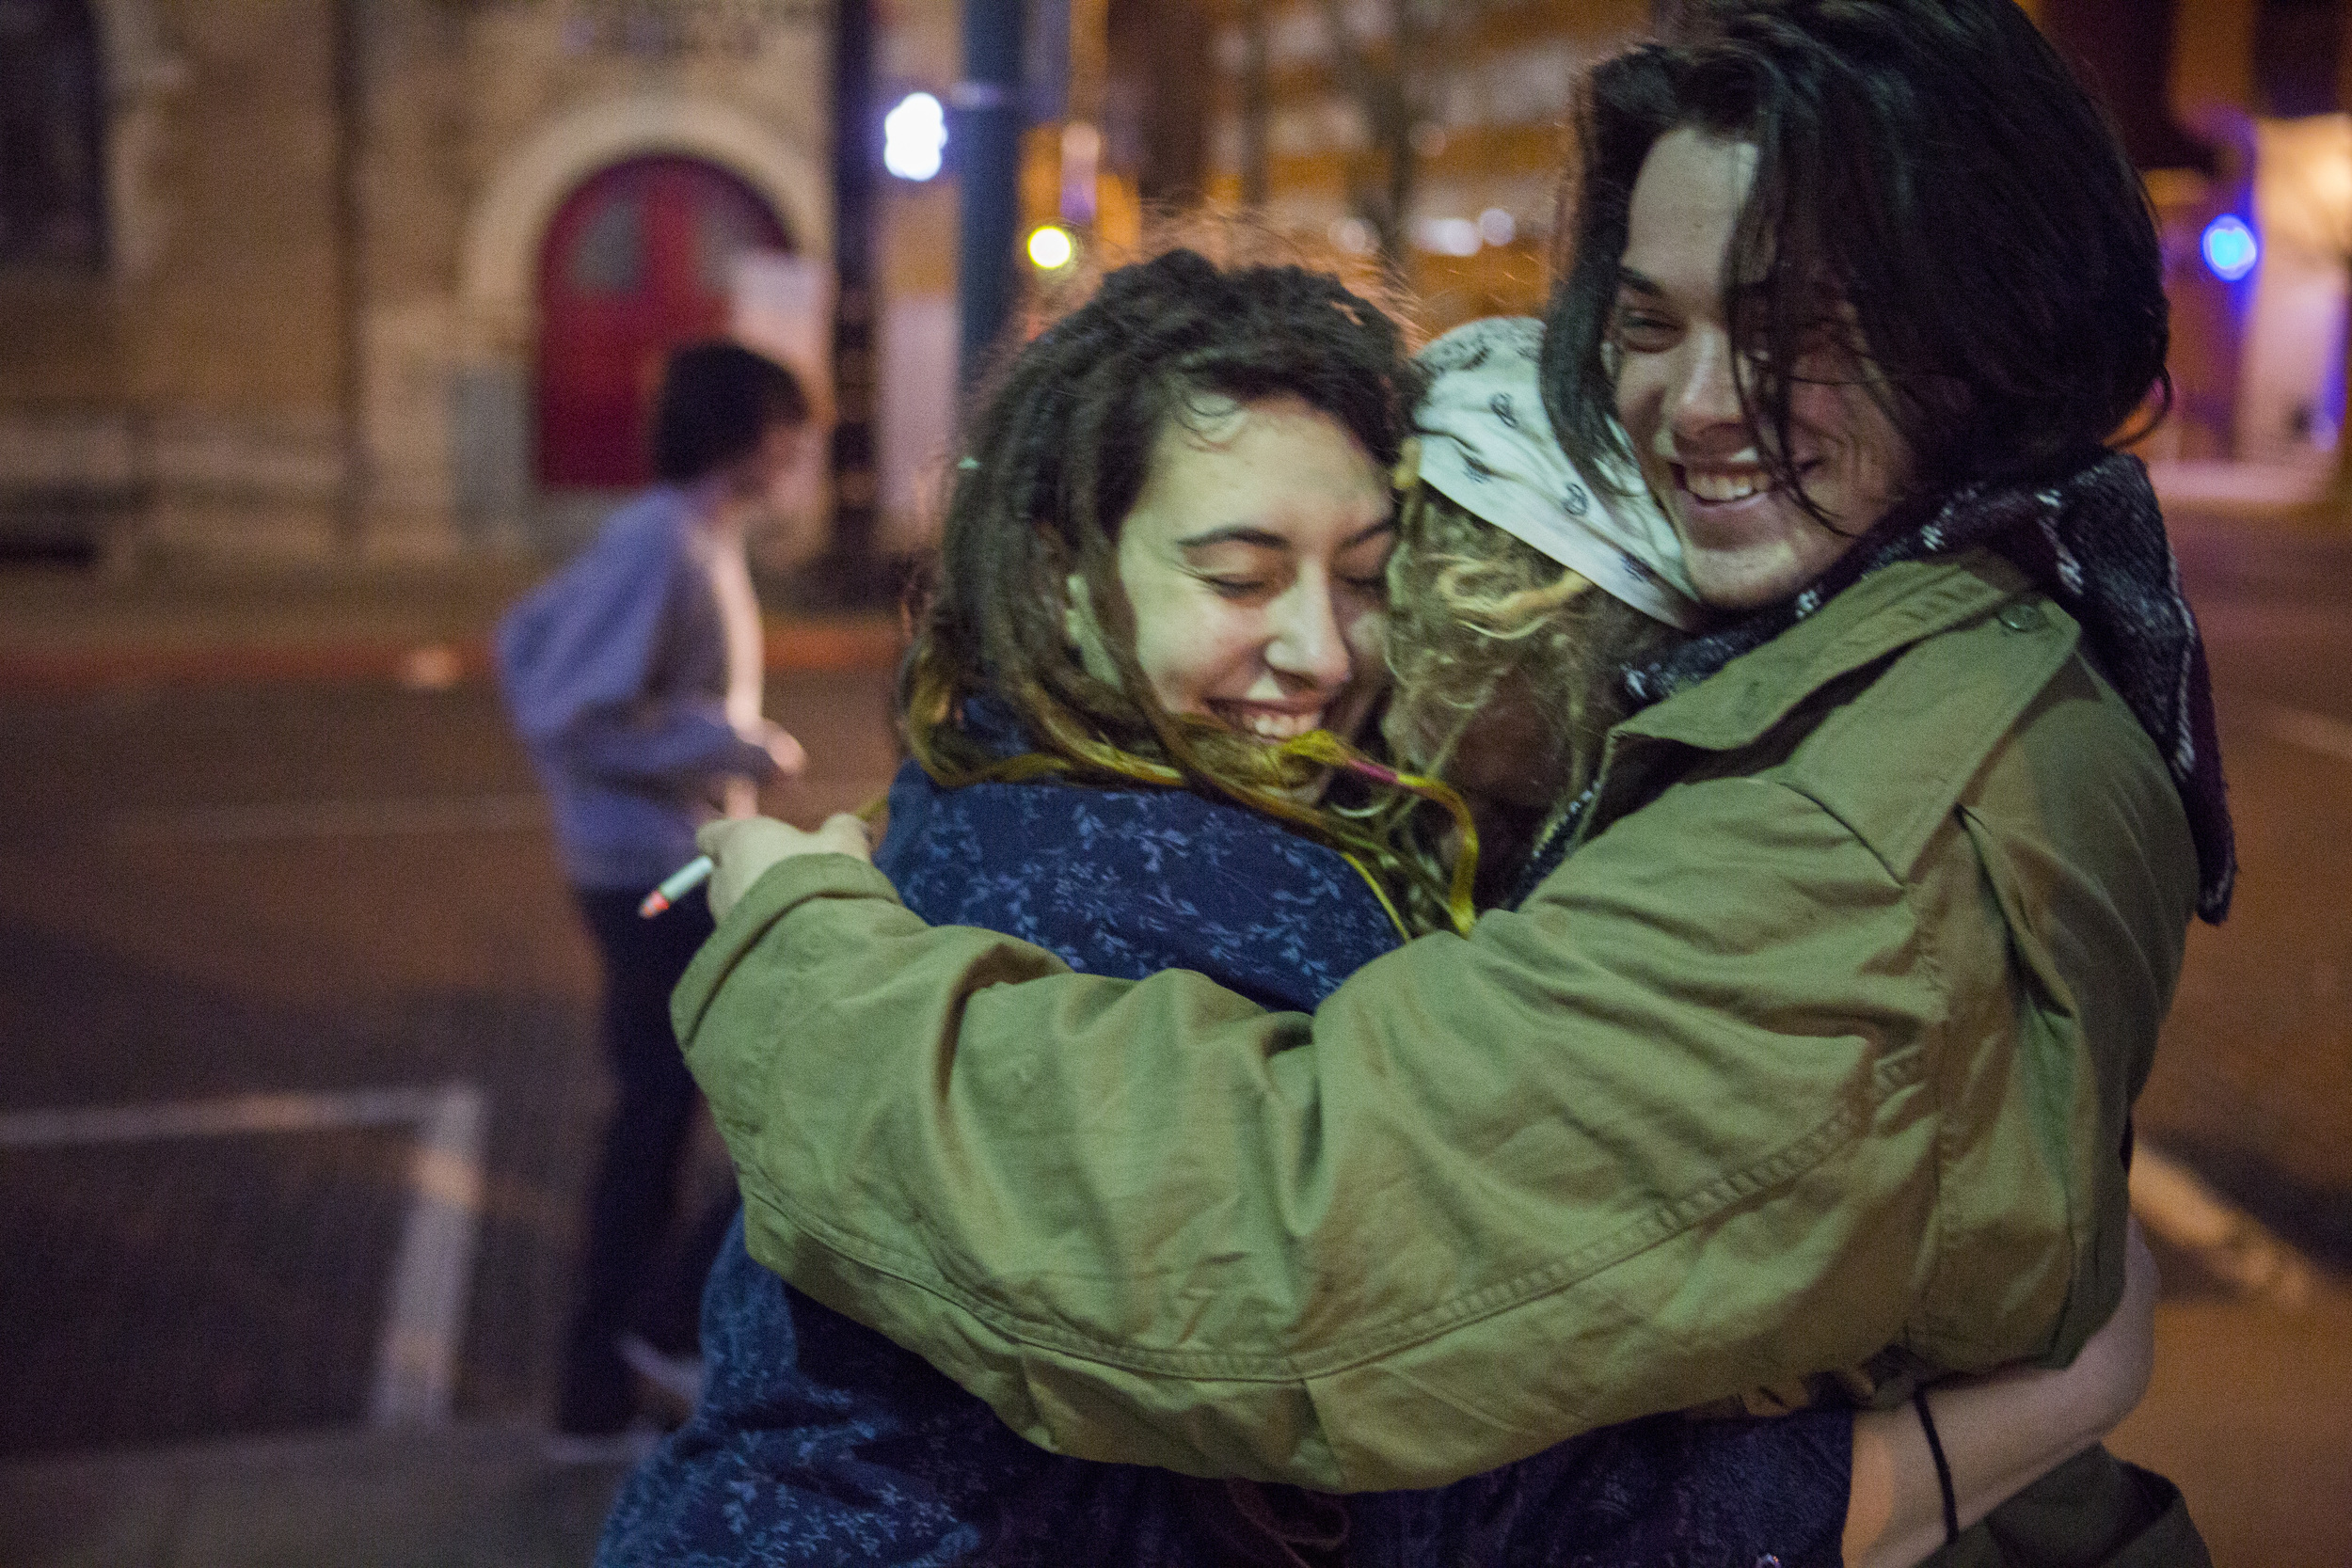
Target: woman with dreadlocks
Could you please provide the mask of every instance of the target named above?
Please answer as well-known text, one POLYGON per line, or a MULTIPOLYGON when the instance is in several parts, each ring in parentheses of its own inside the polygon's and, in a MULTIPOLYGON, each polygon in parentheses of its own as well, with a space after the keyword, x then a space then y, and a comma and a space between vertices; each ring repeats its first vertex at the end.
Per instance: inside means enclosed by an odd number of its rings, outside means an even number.
MULTIPOLYGON (((1346 1489, 1442 1484, 1613 1422, 1796 1379, 1833 1379, 1877 1404, 1945 1410, 1944 1377, 2016 1360, 2065 1364, 2113 1309, 2125 1275, 2129 1117, 2179 974, 2188 921, 2225 914, 2234 868, 2202 653, 2143 470, 2109 445, 2163 385, 2162 257, 2143 189, 2099 110, 2012 0, 1712 0, 1689 37, 1603 62, 1590 80, 1570 264, 1546 331, 1545 398, 1571 452, 1593 467, 1633 462, 1663 500, 1710 626, 1617 680, 1625 705, 1590 781, 1544 823, 1526 899, 1376 958, 1309 1013, 1271 1011, 1195 974, 1089 974, 995 932, 925 925, 868 866, 854 823, 732 834, 747 864, 722 868, 727 913, 680 993, 681 1037, 730 1139, 760 1260, 921 1353, 1057 1452, 1346 1489)), ((1969 1560, 2203 1561, 2177 1491, 2093 1447, 1971 1534, 1969 1560)))
MULTIPOLYGON (((1311 1006, 1416 924, 1454 925, 1476 858, 1476 835, 1458 820, 1453 868, 1440 874, 1402 844, 1400 802, 1452 798, 1345 749, 1379 692, 1382 574, 1395 537, 1389 486, 1414 379, 1388 318, 1331 278, 1291 267, 1222 269, 1183 251, 1122 273, 1020 356, 977 421, 946 525, 941 582, 904 674, 899 715, 910 750, 879 859, 912 909, 1019 934, 1093 972, 1134 975, 1182 963, 1272 1006, 1311 1006), (1319 799, 1334 767, 1350 810, 1319 799)), ((697 1415, 628 1484, 604 1542, 602 1562, 898 1563, 1546 1562, 1600 1549, 1626 1564, 1779 1548, 1792 1563, 1838 1537, 1850 1492, 1849 1455, 1896 1454, 1892 1418, 1813 1410, 1778 1422, 1655 1422, 1597 1436, 1442 1492, 1342 1498, 1049 1456, 906 1351, 793 1291, 752 1260, 739 1234, 726 1247, 706 1303, 710 1383, 697 1415)), ((1502 324, 1512 352, 1481 373, 1457 333, 1422 410, 1422 475, 1407 510, 1431 570, 1488 593, 1482 633, 1530 643, 1591 634, 1620 602, 1644 626, 1692 620, 1671 532, 1646 505, 1561 512, 1527 490, 1525 468, 1579 483, 1557 446, 1496 422, 1500 388, 1517 389, 1541 430, 1530 340, 1502 324), (1472 569, 1463 530, 1486 531, 1438 488, 1461 489, 1467 463, 1482 475, 1486 503, 1538 540, 1472 569)), ((2055 1461, 2090 1404, 2119 1417, 2137 1385, 2112 1365, 2020 1392, 1970 1394, 1984 1418, 1954 1434, 1964 1479, 1990 1485, 2025 1430, 2048 1441, 2005 1462, 2055 1461)), ((1851 1489, 1876 1524, 1933 1512, 1933 1477, 1865 1463, 1851 1489)), ((1450 752, 1461 705, 1434 679, 1420 722, 1450 752)))

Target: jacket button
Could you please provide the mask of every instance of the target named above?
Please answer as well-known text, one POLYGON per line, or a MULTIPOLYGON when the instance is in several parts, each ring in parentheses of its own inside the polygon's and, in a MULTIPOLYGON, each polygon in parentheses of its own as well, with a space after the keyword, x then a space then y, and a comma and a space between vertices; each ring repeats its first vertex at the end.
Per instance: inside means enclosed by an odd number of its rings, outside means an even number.
POLYGON ((1997 622, 2009 631, 2022 633, 2042 629, 2047 621, 2038 606, 2030 602, 2020 601, 2005 606, 1996 615, 1997 622))

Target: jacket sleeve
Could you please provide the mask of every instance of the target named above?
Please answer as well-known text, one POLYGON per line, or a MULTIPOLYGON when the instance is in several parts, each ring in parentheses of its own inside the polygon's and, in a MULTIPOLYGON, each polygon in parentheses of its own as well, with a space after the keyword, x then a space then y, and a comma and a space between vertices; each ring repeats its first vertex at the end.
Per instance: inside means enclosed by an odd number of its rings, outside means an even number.
POLYGON ((755 1255, 804 1290, 926 1355, 1039 1445, 1078 1456, 1347 1490, 1429 1486, 1501 1465, 1587 1430, 1906 1348, 1958 1370, 2049 1354, 2072 1261, 2063 1179, 2022 1175, 1999 1225, 1970 1231, 1966 1244, 1998 1250, 1997 1275, 1939 1247, 1934 1222, 1940 1172, 1963 1157, 2029 1174, 2048 1162, 2029 1116, 1996 1107, 1958 1140, 1938 1101, 1999 1091, 1938 1069, 1956 1033, 1988 1079, 2014 1072, 1999 1022, 2012 1015, 1997 921, 1970 890, 1982 925, 1949 953, 1914 909, 1917 896, 1818 803, 1777 784, 1738 777, 1678 786, 1581 847, 1520 911, 1486 915, 1469 938, 1429 936, 1365 967, 1311 1016, 1265 1013, 1184 971, 1132 984, 1073 974, 1043 952, 977 929, 925 927, 869 868, 837 856, 789 861, 762 878, 698 958, 673 1003, 680 1035, 739 1165, 755 1255), (1991 1276, 1947 1343, 1915 1327, 1929 1291, 1973 1291, 1991 1276), (1981 971, 1980 995, 1956 1013, 1945 979, 1950 968, 1981 971))
POLYGON ((775 768, 767 750, 743 738, 727 723, 723 698, 669 688, 661 678, 665 639, 674 632, 676 595, 691 590, 691 565, 648 530, 605 541, 518 608, 499 629, 500 669, 510 706, 524 741, 588 776, 628 785, 657 786, 731 773, 766 779, 775 768))

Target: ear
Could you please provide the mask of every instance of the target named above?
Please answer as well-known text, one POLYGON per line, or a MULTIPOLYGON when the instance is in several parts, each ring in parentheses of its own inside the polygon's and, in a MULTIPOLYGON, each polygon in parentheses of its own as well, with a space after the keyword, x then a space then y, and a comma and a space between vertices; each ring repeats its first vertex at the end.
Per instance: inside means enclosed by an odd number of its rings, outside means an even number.
POLYGON ((1082 667, 1094 678, 1115 686, 1121 682, 1118 667, 1111 656, 1093 606, 1091 591, 1084 576, 1073 572, 1066 578, 1065 633, 1072 647, 1077 652, 1082 667))

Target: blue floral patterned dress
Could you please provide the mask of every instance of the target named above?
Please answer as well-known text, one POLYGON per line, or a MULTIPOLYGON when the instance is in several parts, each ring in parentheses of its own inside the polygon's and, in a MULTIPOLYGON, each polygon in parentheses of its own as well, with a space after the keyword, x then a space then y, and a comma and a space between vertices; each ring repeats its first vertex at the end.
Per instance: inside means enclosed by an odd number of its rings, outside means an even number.
MULTIPOLYGON (((1762 1422, 1703 1422, 1665 1417, 1593 1433, 1503 1469, 1435 1491, 1329 1498, 1059 1457, 1033 1447, 921 1358, 803 1295, 749 1258, 739 1215, 707 1287, 702 1335, 708 1376, 701 1407, 625 1483, 598 1552, 599 1568, 813 1568, 818 1565, 1160 1568, 1344 1563, 1359 1568, 1476 1564, 1556 1568, 1836 1563, 1849 1485, 1851 1417, 1836 1410, 1762 1422)), ((1099 788, 1048 781, 942 790, 911 763, 893 784, 889 832, 875 858, 909 908, 931 923, 985 926, 1054 951, 1079 970, 1124 977, 1190 967, 1269 1007, 1311 1010, 1353 970, 1397 944, 1397 935, 1364 881, 1341 857, 1239 807, 1182 791, 1099 788)), ((1019 736, 976 713, 971 719, 1009 751, 1019 736)))

